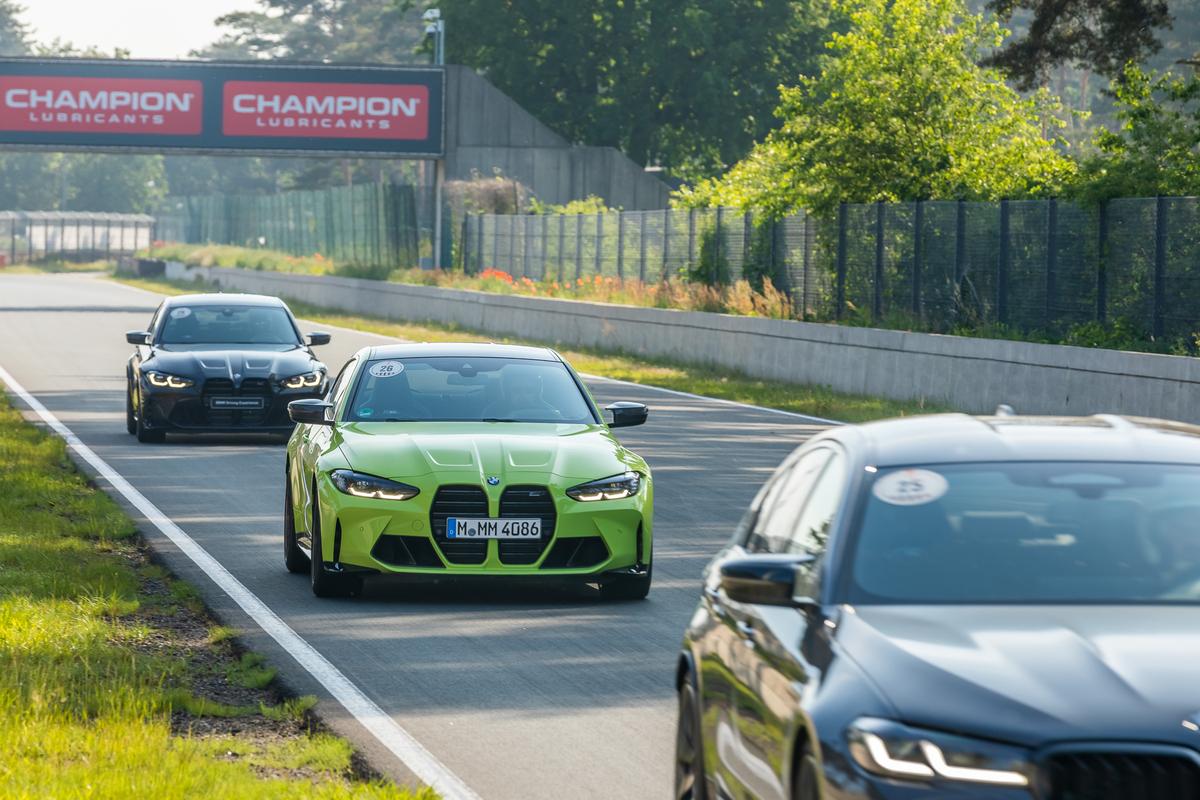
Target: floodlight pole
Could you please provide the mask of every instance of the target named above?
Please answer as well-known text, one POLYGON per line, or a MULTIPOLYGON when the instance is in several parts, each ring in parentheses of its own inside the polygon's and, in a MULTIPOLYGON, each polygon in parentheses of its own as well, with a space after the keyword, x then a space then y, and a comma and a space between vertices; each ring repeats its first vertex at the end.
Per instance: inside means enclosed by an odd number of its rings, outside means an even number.
MULTIPOLYGON (((445 156, 434 161, 434 223, 432 264, 434 269, 442 269, 443 231, 443 204, 445 173, 445 156)), ((437 66, 444 67, 445 51, 445 22, 441 15, 440 9, 432 8, 424 12, 423 17, 426 23, 425 34, 434 36, 434 62, 437 66)))

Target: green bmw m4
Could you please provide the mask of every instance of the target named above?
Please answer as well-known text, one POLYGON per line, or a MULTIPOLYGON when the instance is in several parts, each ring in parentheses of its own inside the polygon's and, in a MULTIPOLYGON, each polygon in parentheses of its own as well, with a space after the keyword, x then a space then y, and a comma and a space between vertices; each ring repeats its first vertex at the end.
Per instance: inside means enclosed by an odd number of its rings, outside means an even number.
POLYGON ((323 399, 295 401, 288 406, 296 427, 287 448, 283 554, 289 571, 310 573, 313 593, 322 597, 358 593, 365 577, 382 573, 433 577, 492 576, 597 584, 604 596, 616 599, 644 599, 651 585, 653 483, 645 461, 618 442, 609 428, 644 424, 649 410, 642 404, 623 402, 609 405, 603 416, 574 370, 552 349, 489 344, 403 344, 362 349, 345 366, 323 399))

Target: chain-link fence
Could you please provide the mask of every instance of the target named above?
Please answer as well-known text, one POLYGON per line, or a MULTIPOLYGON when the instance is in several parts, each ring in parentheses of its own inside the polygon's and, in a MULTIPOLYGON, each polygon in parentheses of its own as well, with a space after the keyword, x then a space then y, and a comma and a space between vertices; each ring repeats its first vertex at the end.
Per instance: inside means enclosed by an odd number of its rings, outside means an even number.
POLYGON ((210 243, 269 248, 297 255, 321 254, 344 263, 388 268, 417 266, 421 239, 417 218, 417 192, 412 185, 393 183, 365 183, 317 190, 298 190, 266 195, 213 195, 170 198, 160 218, 159 237, 166 240, 193 243, 210 243))
POLYGON ((471 215, 463 222, 458 250, 461 265, 470 273, 491 267, 534 279, 572 280, 597 274, 653 282, 682 274, 712 282, 767 278, 790 294, 797 310, 808 319, 854 319, 875 324, 915 322, 937 331, 963 325, 1000 324, 1027 331, 1059 332, 1081 322, 1122 318, 1156 337, 1189 335, 1200 326, 1200 198, 1141 198, 1116 200, 1095 208, 1052 200, 984 202, 940 201, 843 205, 830 219, 800 214, 772 222, 729 209, 682 209, 578 215, 471 215))
POLYGON ((0 213, 0 264, 32 262, 48 258, 104 258, 129 253, 150 246, 154 233, 155 218, 147 215, 79 212, 37 212, 9 211, 0 213))

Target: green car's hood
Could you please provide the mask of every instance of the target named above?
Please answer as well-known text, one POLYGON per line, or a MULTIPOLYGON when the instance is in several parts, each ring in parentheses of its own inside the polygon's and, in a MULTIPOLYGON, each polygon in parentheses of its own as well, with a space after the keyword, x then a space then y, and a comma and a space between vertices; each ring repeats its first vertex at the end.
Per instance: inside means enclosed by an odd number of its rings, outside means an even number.
POLYGON ((519 423, 389 423, 374 422, 339 425, 340 450, 353 470, 398 480, 434 473, 450 478, 482 484, 489 476, 498 477, 504 485, 529 481, 548 483, 560 479, 580 482, 607 477, 632 469, 646 472, 644 460, 621 445, 603 425, 519 423))

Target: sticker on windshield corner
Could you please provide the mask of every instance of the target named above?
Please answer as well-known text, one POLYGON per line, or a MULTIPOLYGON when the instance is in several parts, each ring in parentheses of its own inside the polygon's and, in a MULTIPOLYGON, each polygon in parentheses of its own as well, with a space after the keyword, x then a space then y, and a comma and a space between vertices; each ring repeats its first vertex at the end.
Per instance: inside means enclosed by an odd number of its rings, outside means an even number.
POLYGON ((389 360, 376 363, 371 366, 368 371, 371 376, 377 378, 387 378, 396 376, 400 374, 404 371, 404 363, 394 360, 389 360))
POLYGON ((184 307, 180 307, 171 310, 170 315, 172 318, 179 319, 185 318, 191 315, 192 312, 190 308, 184 307))
POLYGON ((926 504, 940 499, 948 490, 948 483, 945 477, 938 473, 923 469, 905 469, 885 475, 876 481, 872 489, 873 494, 882 501, 893 505, 904 506, 913 506, 926 504))

